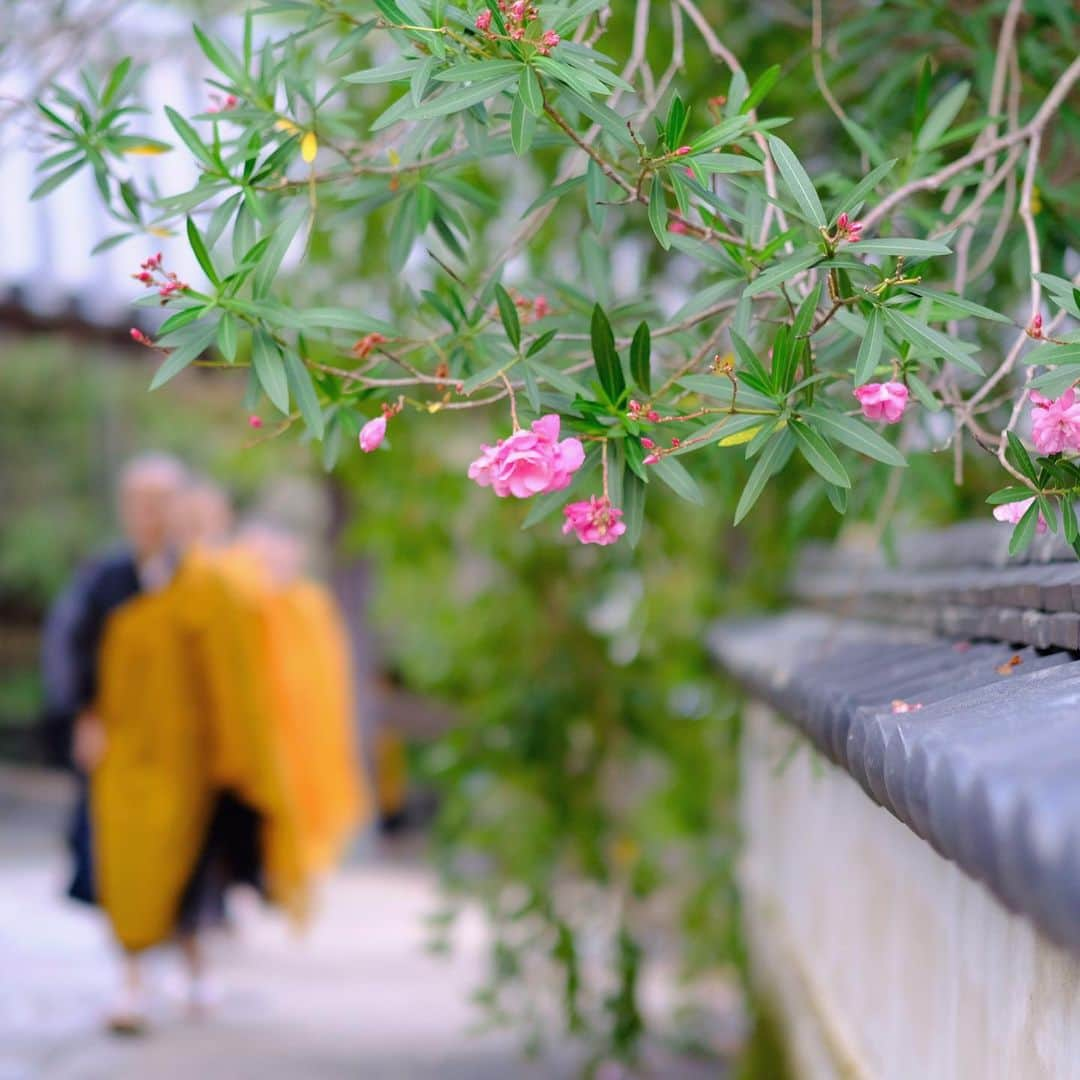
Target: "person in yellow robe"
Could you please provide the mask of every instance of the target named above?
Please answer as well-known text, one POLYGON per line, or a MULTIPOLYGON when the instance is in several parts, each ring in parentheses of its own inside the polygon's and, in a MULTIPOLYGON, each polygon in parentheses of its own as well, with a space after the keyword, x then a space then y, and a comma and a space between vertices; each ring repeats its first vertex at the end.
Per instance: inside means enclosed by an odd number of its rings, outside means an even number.
POLYGON ((102 646, 101 679, 96 711, 105 729, 105 753, 91 780, 91 805, 99 897, 126 958, 126 998, 110 1020, 115 1031, 140 1031, 144 1023, 138 955, 144 950, 178 935, 191 979, 191 1005, 205 1007, 200 928, 221 917, 225 885, 238 880, 261 886, 267 895, 298 915, 304 909, 306 877, 297 809, 267 676, 269 662, 258 607, 222 566, 228 507, 214 488, 195 484, 176 497, 176 540, 184 555, 170 584, 129 604, 111 620, 102 646))
POLYGON ((303 575, 304 546, 296 536, 275 526, 261 524, 244 529, 231 555, 231 572, 243 582, 258 609, 268 660, 269 689, 275 704, 275 718, 289 783, 297 808, 304 869, 311 874, 325 872, 337 860, 351 836, 370 819, 372 799, 359 766, 353 680, 347 631, 330 591, 303 575))

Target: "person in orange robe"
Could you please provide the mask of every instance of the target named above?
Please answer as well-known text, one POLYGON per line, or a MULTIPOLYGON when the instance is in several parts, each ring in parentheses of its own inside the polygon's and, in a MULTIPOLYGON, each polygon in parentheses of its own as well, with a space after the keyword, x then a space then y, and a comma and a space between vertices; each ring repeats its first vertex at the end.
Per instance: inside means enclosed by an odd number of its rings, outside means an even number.
POLYGON ((232 555, 233 572, 244 577, 261 613, 261 623, 268 655, 268 673, 287 774, 297 807, 305 869, 312 874, 327 871, 340 856, 350 837, 370 819, 372 801, 359 765, 353 683, 346 628, 329 590, 302 575, 305 551, 298 537, 277 527, 260 523, 243 531, 232 555))
POLYGON ((109 1020, 115 1031, 139 1031, 144 1026, 138 956, 145 949, 178 935, 191 979, 191 1007, 200 1011, 206 1006, 201 928, 223 917, 224 887, 237 880, 261 886, 268 896, 298 915, 306 908, 306 879, 297 808, 287 771, 267 677, 269 663, 258 609, 222 567, 229 509, 221 494, 205 484, 189 486, 176 498, 176 542, 185 554, 169 585, 126 606, 110 622, 102 649, 102 678, 96 709, 105 730, 105 755, 91 777, 91 807, 100 900, 126 958, 127 1001, 109 1020))

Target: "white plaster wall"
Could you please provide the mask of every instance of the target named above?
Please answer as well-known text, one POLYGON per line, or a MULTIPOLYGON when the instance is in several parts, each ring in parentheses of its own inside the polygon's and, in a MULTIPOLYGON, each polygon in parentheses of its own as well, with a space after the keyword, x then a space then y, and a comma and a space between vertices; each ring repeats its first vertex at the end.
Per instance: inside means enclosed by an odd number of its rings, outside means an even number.
POLYGON ((799 1078, 855 1077, 900 1080, 1080 1080, 1080 961, 1041 937, 1029 922, 1007 912, 988 892, 868 798, 854 780, 813 751, 809 743, 762 705, 748 710, 744 745, 742 811, 745 846, 741 874, 756 974, 786 1025, 799 1078))

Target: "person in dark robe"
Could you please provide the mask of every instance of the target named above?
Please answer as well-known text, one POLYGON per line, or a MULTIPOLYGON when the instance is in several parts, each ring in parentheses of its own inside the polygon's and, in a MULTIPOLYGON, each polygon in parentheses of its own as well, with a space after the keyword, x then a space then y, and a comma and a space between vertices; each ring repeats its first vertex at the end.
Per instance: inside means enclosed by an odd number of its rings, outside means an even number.
POLYGON ((186 481, 186 471, 179 461, 165 454, 152 453, 135 458, 122 471, 118 487, 118 510, 125 542, 86 563, 50 610, 41 643, 45 705, 42 729, 51 761, 74 769, 79 785, 68 837, 74 865, 68 895, 87 903, 95 903, 87 776, 104 752, 103 727, 91 708, 97 691, 101 642, 110 614, 145 589, 159 586, 170 577, 174 560, 170 546, 170 524, 174 498, 186 481))

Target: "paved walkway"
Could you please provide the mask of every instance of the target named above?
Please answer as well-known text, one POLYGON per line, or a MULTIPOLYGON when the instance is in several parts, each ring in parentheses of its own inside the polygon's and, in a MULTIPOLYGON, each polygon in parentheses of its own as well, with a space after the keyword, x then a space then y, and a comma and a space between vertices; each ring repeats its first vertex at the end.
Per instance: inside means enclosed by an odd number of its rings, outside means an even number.
POLYGON ((154 987, 153 1034, 141 1039, 119 1040, 101 1033, 100 1017, 115 975, 100 918, 60 896, 65 861, 57 839, 59 806, 26 808, 0 798, 0 1080, 327 1080, 346 1077, 367 1080, 504 1080, 542 1080, 575 1075, 569 1064, 525 1064, 512 1034, 469 1034, 478 1017, 468 998, 482 979, 486 954, 482 925, 466 918, 449 958, 425 952, 423 917, 436 909, 437 897, 431 874, 420 866, 372 861, 353 867, 327 883, 321 915, 305 937, 295 938, 278 918, 251 905, 242 909, 234 938, 219 942, 217 965, 222 999, 212 1020, 193 1024, 167 990, 177 978, 174 957, 156 957, 151 971, 154 987))

